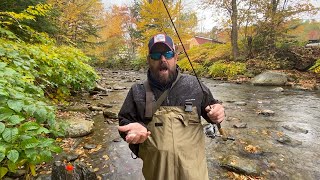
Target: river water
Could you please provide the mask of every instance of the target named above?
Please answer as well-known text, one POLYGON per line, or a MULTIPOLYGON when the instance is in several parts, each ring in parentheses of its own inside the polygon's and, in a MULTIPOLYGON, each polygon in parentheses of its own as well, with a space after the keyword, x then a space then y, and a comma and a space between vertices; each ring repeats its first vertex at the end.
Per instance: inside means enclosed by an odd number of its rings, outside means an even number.
MULTIPOLYGON (((272 90, 276 87, 269 87, 253 86, 249 84, 237 84, 229 83, 202 78, 201 81, 210 88, 214 97, 222 101, 226 109, 227 119, 221 124, 227 134, 235 138, 235 141, 224 141, 218 137, 214 139, 206 138, 206 153, 208 161, 209 179, 231 179, 237 177, 221 166, 226 157, 235 157, 251 170, 259 174, 250 175, 262 179, 320 179, 320 144, 319 140, 320 134, 320 92, 299 91, 284 87, 284 92, 279 92, 272 90), (275 115, 267 116, 258 113, 264 110, 271 110, 275 115), (256 151, 253 153, 246 151, 246 147, 256 147, 256 151), (246 128, 235 128, 234 125, 239 124, 246 124, 246 128), (286 143, 280 143, 279 140, 287 138, 286 143)), ((101 115, 94 116, 95 126, 95 131, 86 139, 86 143, 101 144, 102 148, 98 152, 90 154, 90 162, 93 167, 99 167, 97 174, 104 179, 128 180, 139 179, 143 179, 141 172, 142 163, 140 159, 133 159, 126 142, 120 139, 117 130, 117 123, 110 124, 105 121, 101 115)), ((146 78, 145 74, 134 72, 118 72, 104 71, 102 83, 111 87, 115 85, 128 87, 126 90, 114 91, 110 92, 109 96, 105 96, 101 99, 90 102, 94 104, 101 102, 113 104, 112 111, 118 112, 130 87, 134 82, 127 79, 138 79, 143 80, 146 78)))

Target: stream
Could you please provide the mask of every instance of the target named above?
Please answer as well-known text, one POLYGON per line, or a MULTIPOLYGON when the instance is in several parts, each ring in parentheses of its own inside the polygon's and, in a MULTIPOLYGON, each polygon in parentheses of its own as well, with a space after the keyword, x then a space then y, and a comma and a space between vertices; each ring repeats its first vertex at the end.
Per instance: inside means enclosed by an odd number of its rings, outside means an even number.
MULTIPOLYGON (((320 91, 304 91, 294 90, 289 87, 285 87, 283 92, 275 91, 274 87, 254 86, 250 84, 238 84, 201 78, 205 85, 209 87, 214 97, 222 102, 225 107, 227 116, 222 126, 228 135, 234 137, 236 141, 223 141, 221 137, 211 138, 206 138, 206 154, 210 179, 231 179, 236 178, 237 174, 232 173, 232 168, 251 177, 258 177, 262 179, 320 179, 320 110, 320 91)), ((142 164, 141 159, 133 159, 126 142, 121 139, 117 130, 118 124, 116 120, 108 123, 101 114, 97 114, 93 119, 95 123, 94 132, 84 139, 85 143, 98 144, 102 146, 100 150, 89 155, 92 166, 98 168, 96 173, 103 179, 129 180, 136 179, 144 179, 141 172, 142 164)), ((102 79, 100 84, 111 89, 115 86, 122 86, 127 88, 123 90, 110 90, 107 95, 93 101, 89 95, 81 98, 88 100, 92 104, 105 103, 113 105, 112 111, 117 113, 121 106, 131 85, 137 81, 144 81, 146 77, 145 73, 126 71, 105 71, 101 73, 102 79)))

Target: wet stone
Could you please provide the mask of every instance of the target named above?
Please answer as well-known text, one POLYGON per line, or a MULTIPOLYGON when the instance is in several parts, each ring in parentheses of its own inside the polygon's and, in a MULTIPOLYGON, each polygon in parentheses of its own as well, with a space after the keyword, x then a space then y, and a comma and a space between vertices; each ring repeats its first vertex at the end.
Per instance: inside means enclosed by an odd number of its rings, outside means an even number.
POLYGON ((106 118, 115 119, 119 118, 118 117, 116 113, 110 111, 104 110, 103 112, 103 116, 106 118))
POLYGON ((227 117, 226 121, 239 121, 240 119, 233 117, 227 117))
POLYGON ((94 171, 85 164, 83 162, 77 161, 76 161, 72 164, 74 168, 75 169, 70 172, 67 172, 66 167, 65 169, 66 165, 67 164, 57 161, 53 163, 52 172, 52 179, 55 180, 65 179, 80 180, 97 180, 97 176, 94 171))
POLYGON ((272 116, 276 113, 274 111, 270 110, 262 110, 258 112, 259 115, 268 116, 272 116))
POLYGON ((51 175, 43 174, 41 175, 40 175, 35 179, 38 180, 52 180, 51 175))
POLYGON ((92 97, 92 95, 96 95, 99 94, 99 91, 89 91, 89 93, 92 97))
POLYGON ((113 90, 123 90, 127 88, 123 86, 122 86, 115 86, 114 85, 113 90))
POLYGON ((94 106, 90 106, 88 109, 92 111, 102 111, 105 109, 102 107, 94 106))
POLYGON ((121 142, 122 140, 122 138, 120 137, 113 139, 113 142, 121 142))
POLYGON ((233 103, 238 106, 246 106, 248 104, 245 102, 239 102, 241 101, 233 103))
POLYGON ((282 87, 278 87, 273 89, 272 90, 272 91, 277 92, 284 92, 284 89, 282 87))
POLYGON ((226 157, 220 162, 220 166, 230 171, 232 171, 240 174, 251 175, 260 175, 261 173, 259 169, 259 166, 253 161, 249 159, 243 159, 239 157, 234 155, 231 155, 226 157))
POLYGON ((75 106, 70 106, 65 108, 64 110, 67 111, 83 112, 89 112, 89 110, 87 106, 85 105, 73 105, 75 106))
POLYGON ((303 128, 292 125, 283 125, 282 127, 287 130, 293 132, 298 133, 302 133, 307 134, 308 132, 308 130, 304 129, 303 128))
POLYGON ((238 124, 234 124, 233 127, 236 128, 247 128, 247 123, 236 123, 238 124))
POLYGON ((70 162, 74 161, 79 158, 79 155, 74 153, 71 153, 66 155, 66 159, 69 163, 70 162))
POLYGON ((102 103, 98 103, 97 105, 98 107, 111 108, 113 107, 113 105, 102 103))
POLYGON ((294 147, 301 145, 302 143, 301 141, 295 140, 286 135, 283 135, 285 136, 275 139, 282 144, 288 145, 294 147))
POLYGON ((93 149, 95 149, 97 146, 93 144, 85 144, 83 147, 83 148, 88 150, 93 149))

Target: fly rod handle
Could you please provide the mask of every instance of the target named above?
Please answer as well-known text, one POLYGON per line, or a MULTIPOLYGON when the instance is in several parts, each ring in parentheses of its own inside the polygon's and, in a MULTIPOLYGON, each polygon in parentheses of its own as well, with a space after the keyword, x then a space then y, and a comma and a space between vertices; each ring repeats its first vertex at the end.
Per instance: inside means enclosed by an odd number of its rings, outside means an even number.
POLYGON ((223 129, 224 128, 222 128, 220 123, 215 124, 217 125, 219 133, 220 133, 221 136, 222 134, 222 139, 225 141, 228 139, 223 129))

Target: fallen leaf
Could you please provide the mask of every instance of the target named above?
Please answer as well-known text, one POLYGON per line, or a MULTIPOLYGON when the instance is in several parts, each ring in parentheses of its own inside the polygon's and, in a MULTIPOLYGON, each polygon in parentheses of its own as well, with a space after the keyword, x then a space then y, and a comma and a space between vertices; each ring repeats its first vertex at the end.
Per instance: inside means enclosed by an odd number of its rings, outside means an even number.
POLYGON ((95 172, 99 171, 99 168, 94 168, 93 171, 95 172))
POLYGON ((244 148, 247 152, 252 153, 256 153, 260 151, 260 147, 258 146, 249 145, 244 148))
POLYGON ((103 157, 105 160, 109 160, 109 156, 108 155, 104 155, 103 157))

